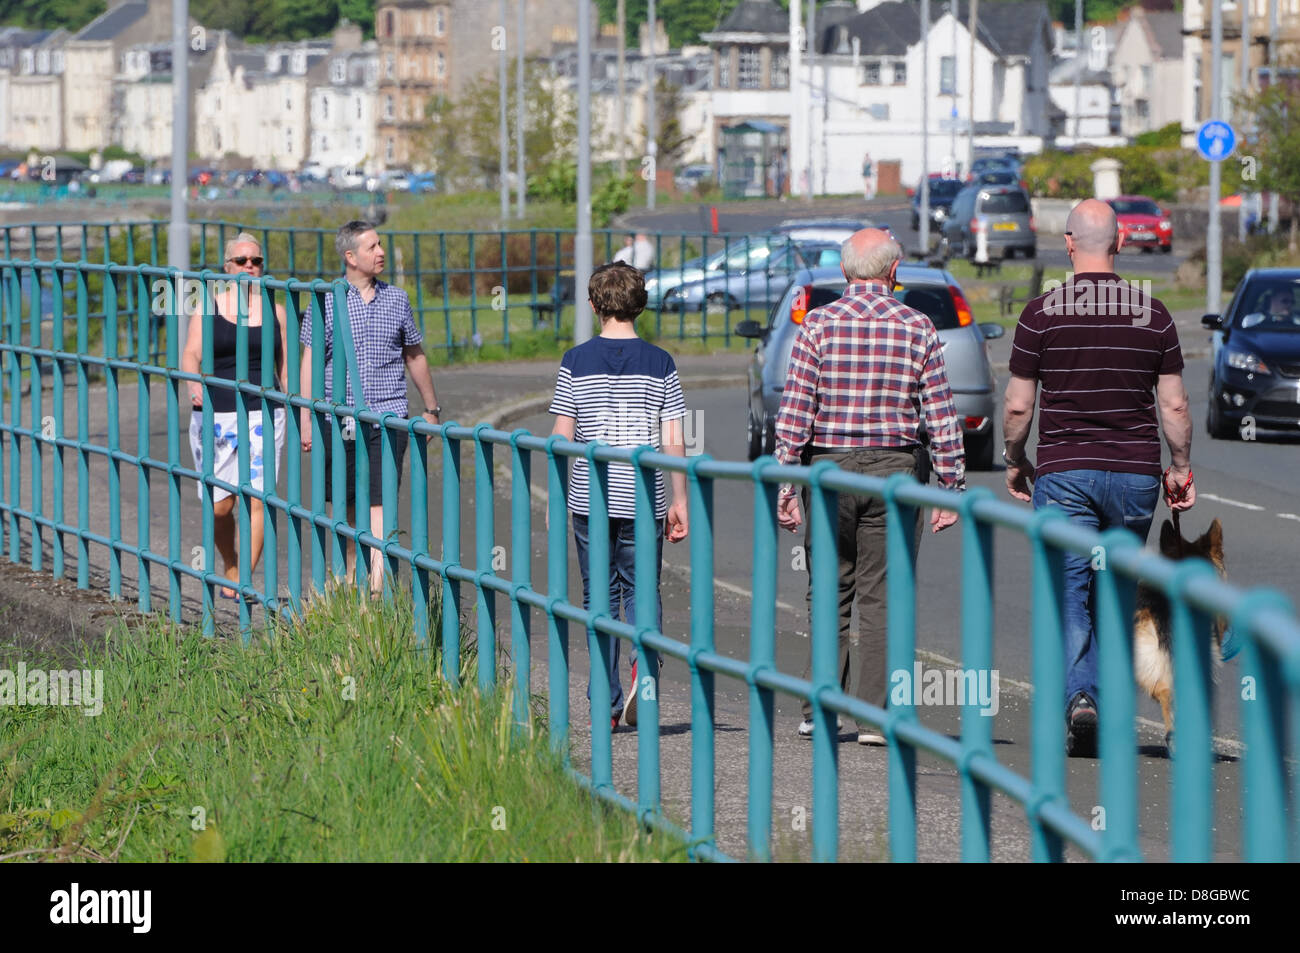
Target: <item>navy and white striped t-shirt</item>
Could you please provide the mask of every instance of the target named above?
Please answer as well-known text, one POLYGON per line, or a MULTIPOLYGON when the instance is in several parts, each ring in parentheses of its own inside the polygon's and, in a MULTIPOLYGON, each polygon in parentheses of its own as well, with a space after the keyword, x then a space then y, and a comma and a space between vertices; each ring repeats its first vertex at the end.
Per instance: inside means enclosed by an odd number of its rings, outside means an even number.
MULTIPOLYGON (((683 418, 687 412, 674 361, 666 351, 639 338, 607 338, 598 336, 564 353, 549 413, 575 418, 575 442, 599 440, 612 446, 632 448, 647 445, 661 451, 661 421, 683 418)), ((635 516, 634 475, 630 464, 608 465, 608 501, 610 517, 631 518, 635 516)), ((568 509, 575 514, 589 514, 589 477, 587 460, 574 458, 569 477, 568 509)), ((655 517, 660 520, 667 514, 663 473, 656 471, 654 497, 655 517)))

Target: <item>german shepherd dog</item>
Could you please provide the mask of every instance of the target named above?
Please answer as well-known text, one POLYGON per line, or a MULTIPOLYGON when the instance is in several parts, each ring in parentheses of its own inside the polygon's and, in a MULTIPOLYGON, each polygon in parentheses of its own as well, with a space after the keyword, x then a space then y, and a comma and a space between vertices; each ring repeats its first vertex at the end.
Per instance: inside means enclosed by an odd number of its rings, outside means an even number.
MULTIPOLYGON (((1166 730, 1165 745, 1173 753, 1173 701, 1172 632, 1169 601, 1158 589, 1138 584, 1134 625, 1134 666, 1137 684, 1160 704, 1166 730)), ((1226 578, 1221 522, 1216 517, 1205 534, 1193 542, 1188 542, 1168 519, 1164 521, 1160 533, 1160 553, 1173 561, 1199 556, 1211 563, 1222 578, 1226 578)), ((1223 619, 1215 619, 1212 631, 1215 661, 1220 658, 1224 631, 1223 619)))

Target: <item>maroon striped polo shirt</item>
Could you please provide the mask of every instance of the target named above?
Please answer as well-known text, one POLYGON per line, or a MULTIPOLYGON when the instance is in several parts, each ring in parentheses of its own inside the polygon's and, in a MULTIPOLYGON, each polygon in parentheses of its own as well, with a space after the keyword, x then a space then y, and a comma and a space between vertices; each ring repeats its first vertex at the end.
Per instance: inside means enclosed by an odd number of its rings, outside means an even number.
POLYGON ((1038 382, 1040 389, 1036 474, 1088 469, 1159 475, 1161 458, 1160 432, 1157 421, 1155 389, 1159 375, 1179 373, 1184 365, 1173 317, 1160 301, 1111 273, 1080 273, 1070 281, 1030 301, 1023 310, 1015 334, 1009 369, 1013 376, 1038 382))

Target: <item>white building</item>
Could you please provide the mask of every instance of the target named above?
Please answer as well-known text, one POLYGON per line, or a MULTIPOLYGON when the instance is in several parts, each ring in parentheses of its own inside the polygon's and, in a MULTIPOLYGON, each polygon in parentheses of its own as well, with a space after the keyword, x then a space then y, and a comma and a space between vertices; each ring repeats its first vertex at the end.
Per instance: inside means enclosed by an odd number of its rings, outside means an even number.
POLYGON ((344 22, 336 31, 333 51, 314 65, 307 76, 310 97, 308 161, 328 169, 336 167, 373 167, 376 153, 376 101, 379 73, 378 48, 375 41, 361 42, 361 28, 344 22))
POLYGON ((63 148, 63 95, 64 47, 70 34, 61 29, 48 34, 38 42, 19 51, 17 66, 10 77, 8 106, 9 122, 6 138, 11 146, 18 149, 55 150, 63 148))
MULTIPOLYGON (((909 2, 828 3, 819 5, 812 53, 792 72, 788 55, 789 15, 772 0, 744 0, 706 39, 715 50, 714 123, 720 139, 726 127, 766 120, 788 135, 792 107, 807 117, 807 134, 796 128, 787 156, 796 192, 810 184, 815 194, 860 192, 864 157, 869 153, 873 163, 898 162, 903 184, 917 182, 923 171, 921 115, 923 52, 919 5, 909 2)), ((1050 21, 1045 3, 1029 0, 980 4, 972 69, 966 3, 957 3, 955 20, 947 5, 934 0, 928 29, 929 61, 928 94, 929 170, 966 168, 969 160, 966 135, 971 122, 973 76, 974 146, 1038 151, 1047 133, 1047 66, 1051 44, 1050 21)))
POLYGON ((1184 84, 1182 14, 1174 12, 1150 12, 1136 6, 1120 30, 1111 64, 1112 82, 1118 93, 1121 116, 1121 134, 1131 137, 1160 128, 1182 119, 1184 84))

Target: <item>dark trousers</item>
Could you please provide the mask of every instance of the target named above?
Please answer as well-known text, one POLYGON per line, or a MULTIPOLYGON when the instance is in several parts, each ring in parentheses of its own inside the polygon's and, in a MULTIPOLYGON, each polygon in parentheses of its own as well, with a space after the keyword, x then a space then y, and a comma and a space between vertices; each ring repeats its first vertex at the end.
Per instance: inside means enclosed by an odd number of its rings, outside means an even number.
MULTIPOLYGON (((636 626, 652 624, 662 633, 662 601, 660 595, 660 579, 664 538, 664 520, 656 520, 656 573, 654 580, 642 580, 641 585, 653 585, 656 592, 657 618, 643 622, 635 618, 636 585, 635 572, 635 521, 631 518, 609 517, 609 609, 611 618, 636 626)), ((574 513, 572 518, 577 554, 583 587, 583 608, 590 609, 591 568, 589 564, 589 527, 588 516, 574 513)), ((620 639, 611 636, 610 666, 608 673, 612 713, 622 713, 624 696, 619 673, 620 639)), ((634 648, 629 648, 628 658, 634 665, 636 657, 634 648)), ((587 699, 591 697, 590 680, 587 687, 587 699)))
MULTIPOLYGON (((887 703, 886 652, 886 509, 883 499, 843 492, 839 493, 836 531, 839 595, 838 669, 841 689, 883 709, 887 703), (859 615, 858 674, 856 686, 850 687, 850 634, 852 607, 856 600, 859 615)), ((805 455, 807 464, 829 459, 845 471, 882 478, 901 471, 917 477, 918 457, 912 450, 862 449, 840 452, 814 450, 805 455)), ((811 614, 812 547, 809 490, 805 487, 802 498, 806 529, 804 546, 809 573, 808 601, 811 614)), ((921 536, 924 510, 918 508, 910 540, 913 567, 921 536)), ((811 719, 812 705, 805 699, 802 709, 804 719, 811 719)), ((803 678, 811 678, 811 656, 803 678)))

